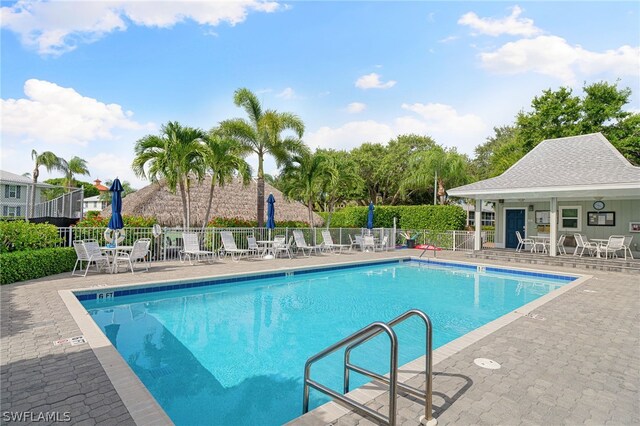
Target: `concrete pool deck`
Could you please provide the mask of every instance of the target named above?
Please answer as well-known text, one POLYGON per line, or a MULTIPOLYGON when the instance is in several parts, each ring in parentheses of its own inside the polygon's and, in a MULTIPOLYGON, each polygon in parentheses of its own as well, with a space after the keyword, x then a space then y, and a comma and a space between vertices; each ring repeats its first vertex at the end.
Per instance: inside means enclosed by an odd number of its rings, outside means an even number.
MULTIPOLYGON (((535 309, 538 319, 523 316, 465 348, 442 358, 434 367, 434 406, 439 424, 640 424, 640 284, 634 275, 538 265, 529 269, 593 275, 592 278, 535 309), (498 370, 485 370, 472 363, 478 357, 491 358, 503 366, 498 370)), ((367 253, 267 261, 244 261, 194 265, 167 262, 153 264, 149 273, 108 275, 92 273, 86 279, 65 274, 32 281, 2 286, 0 290, 0 371, 2 423, 11 423, 6 414, 29 412, 34 420, 39 413, 68 414, 73 424, 135 424, 165 424, 169 420, 153 401, 145 401, 142 394, 137 405, 125 404, 99 359, 101 355, 87 344, 53 346, 54 341, 83 334, 66 307, 58 291, 64 290, 181 279, 265 270, 414 255, 420 252, 404 250, 390 253, 367 253)), ((397 424, 417 424, 421 413, 421 403, 400 397, 397 424)), ((344 410, 334 424, 371 424, 370 420, 344 410)), ((463 252, 440 252, 437 259, 469 261, 463 252)), ((296 420, 292 424, 327 424, 313 413, 296 420)), ((384 413, 385 394, 368 403, 384 413)), ((514 268, 513 264, 491 261, 474 262, 514 268)), ((422 377, 415 377, 408 384, 421 385, 422 377)))

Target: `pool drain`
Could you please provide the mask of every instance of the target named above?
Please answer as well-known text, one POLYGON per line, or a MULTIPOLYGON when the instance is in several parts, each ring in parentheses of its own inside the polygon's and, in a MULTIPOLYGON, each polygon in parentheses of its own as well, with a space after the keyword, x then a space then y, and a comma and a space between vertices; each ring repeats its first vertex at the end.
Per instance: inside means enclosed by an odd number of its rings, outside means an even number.
POLYGON ((474 363, 480 367, 487 369, 495 370, 501 368, 501 365, 495 361, 485 358, 476 358, 475 360, 474 358, 474 363))

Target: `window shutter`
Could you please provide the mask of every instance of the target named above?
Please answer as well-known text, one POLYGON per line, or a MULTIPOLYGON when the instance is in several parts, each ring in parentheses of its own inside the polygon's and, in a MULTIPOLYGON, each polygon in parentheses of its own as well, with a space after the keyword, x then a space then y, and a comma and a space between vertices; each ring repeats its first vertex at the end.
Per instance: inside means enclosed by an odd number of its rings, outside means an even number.
POLYGON ((21 198, 21 186, 17 186, 16 193, 16 198, 19 199, 21 198))
POLYGON ((6 216, 4 217, 8 216, 8 206, 3 206, 3 216, 6 216))
POLYGON ((16 208, 16 216, 19 216, 17 217, 21 216, 21 208, 22 207, 18 206, 16 208))
MULTIPOLYGON (((9 185, 5 185, 5 198, 9 198, 9 185)), ((5 208, 5 216, 6 214, 6 206, 5 208)))

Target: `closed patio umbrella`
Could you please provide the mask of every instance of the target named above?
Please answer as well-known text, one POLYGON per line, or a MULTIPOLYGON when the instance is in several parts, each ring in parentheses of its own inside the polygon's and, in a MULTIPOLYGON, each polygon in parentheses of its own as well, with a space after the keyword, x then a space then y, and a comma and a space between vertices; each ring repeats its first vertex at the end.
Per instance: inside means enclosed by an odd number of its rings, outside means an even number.
POLYGON ((370 231, 373 227, 374 213, 374 206, 373 202, 370 202, 368 211, 367 222, 367 227, 370 231))
MULTIPOLYGON (((266 226, 269 231, 269 240, 271 240, 271 236, 272 230, 276 228, 275 219, 275 198, 271 192, 267 200, 267 219, 266 226)), ((265 258, 269 259, 274 257, 270 255, 266 255, 265 258)))
POLYGON ((120 234, 119 230, 123 229, 124 227, 123 221, 121 213, 122 207, 122 198, 121 194, 123 190, 121 183, 117 177, 113 182, 109 189, 112 193, 112 214, 108 226, 109 229, 113 230, 113 241, 117 244, 118 238, 120 234))

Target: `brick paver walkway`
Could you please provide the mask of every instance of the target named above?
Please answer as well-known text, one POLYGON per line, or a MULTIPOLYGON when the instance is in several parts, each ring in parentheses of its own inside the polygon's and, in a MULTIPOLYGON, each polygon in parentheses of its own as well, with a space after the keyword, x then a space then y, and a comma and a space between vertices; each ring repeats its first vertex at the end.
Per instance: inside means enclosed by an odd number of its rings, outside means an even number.
MULTIPOLYGON (((537 309, 544 321, 521 318, 475 344, 437 364, 434 370, 439 374, 434 378, 435 404, 440 424, 640 424, 640 287, 636 277, 622 274, 590 272, 594 278, 537 309), (473 365, 473 358, 489 357, 502 364, 501 370, 483 370, 473 365)), ((8 423, 5 413, 69 413, 72 424, 134 424, 133 420, 93 352, 87 344, 54 346, 52 341, 81 334, 58 294, 57 290, 215 275, 220 273, 247 272, 270 268, 280 268, 410 254, 406 251, 393 254, 365 254, 260 262, 246 262, 191 266, 171 263, 154 265, 148 274, 91 275, 86 278, 72 278, 67 274, 29 282, 2 286, 0 290, 0 372, 2 423, 8 423)), ((420 413, 420 404, 401 398, 399 424, 417 424, 420 413)), ((355 413, 339 418, 338 424, 370 424, 368 420, 355 413)), ((444 253, 438 257, 467 260, 459 253, 444 253)), ((370 403, 384 412, 384 396, 370 403)), ((318 424, 312 416, 299 419, 298 424, 318 424)), ((52 424, 51 419, 38 424, 52 424)))

